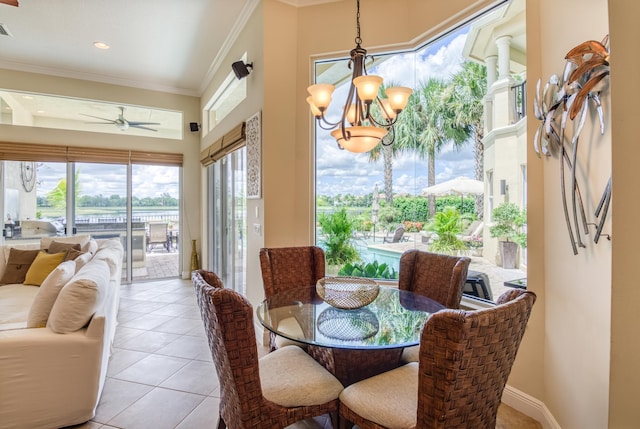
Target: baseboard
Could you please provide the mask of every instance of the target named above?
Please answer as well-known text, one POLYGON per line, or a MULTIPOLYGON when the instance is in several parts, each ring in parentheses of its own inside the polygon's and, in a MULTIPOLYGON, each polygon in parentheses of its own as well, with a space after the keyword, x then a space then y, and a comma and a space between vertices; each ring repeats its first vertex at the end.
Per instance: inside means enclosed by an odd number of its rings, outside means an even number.
POLYGON ((561 428, 545 404, 535 398, 508 385, 507 385, 503 393, 502 402, 520 412, 536 420, 541 423, 543 429, 561 429, 561 428))

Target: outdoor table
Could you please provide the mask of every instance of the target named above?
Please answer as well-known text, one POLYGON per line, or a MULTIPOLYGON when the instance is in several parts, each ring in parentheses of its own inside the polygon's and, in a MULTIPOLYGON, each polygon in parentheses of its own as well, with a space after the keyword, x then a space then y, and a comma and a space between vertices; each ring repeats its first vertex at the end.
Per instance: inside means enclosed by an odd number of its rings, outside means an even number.
POLYGON ((419 344, 421 328, 431 314, 444 308, 441 304, 421 295, 394 287, 380 286, 378 296, 371 304, 355 309, 341 309, 332 306, 318 296, 315 286, 284 291, 264 300, 256 309, 258 319, 265 328, 281 336, 306 345, 307 352, 336 376, 345 386, 399 366, 403 349, 419 344))

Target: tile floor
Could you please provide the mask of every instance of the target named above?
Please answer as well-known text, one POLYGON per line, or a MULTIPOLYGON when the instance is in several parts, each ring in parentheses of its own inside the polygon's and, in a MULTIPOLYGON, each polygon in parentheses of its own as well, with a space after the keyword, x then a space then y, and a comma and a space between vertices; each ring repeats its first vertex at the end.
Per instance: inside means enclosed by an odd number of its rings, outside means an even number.
MULTIPOLYGON (((191 281, 176 279, 122 285, 118 327, 104 390, 94 419, 81 425, 73 426, 73 429, 189 429, 216 428, 219 400, 219 385, 204 332, 191 281)), ((504 406, 499 411, 497 429, 533 429, 542 428, 540 424, 508 407, 504 406)), ((293 424, 289 429, 331 429, 329 418, 321 417, 293 424)))

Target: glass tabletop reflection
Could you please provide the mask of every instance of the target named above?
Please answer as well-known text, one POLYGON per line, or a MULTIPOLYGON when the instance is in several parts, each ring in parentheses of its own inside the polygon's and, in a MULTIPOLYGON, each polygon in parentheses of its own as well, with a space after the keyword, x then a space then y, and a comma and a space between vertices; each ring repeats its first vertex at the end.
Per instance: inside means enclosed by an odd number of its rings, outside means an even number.
POLYGON ((381 286, 377 297, 371 304, 355 309, 341 309, 330 305, 319 297, 314 286, 281 292, 263 301, 256 309, 258 319, 266 329, 286 338, 310 345, 337 348, 372 349, 395 348, 406 347, 418 344, 422 326, 431 314, 444 308, 441 304, 424 296, 393 287, 381 286))

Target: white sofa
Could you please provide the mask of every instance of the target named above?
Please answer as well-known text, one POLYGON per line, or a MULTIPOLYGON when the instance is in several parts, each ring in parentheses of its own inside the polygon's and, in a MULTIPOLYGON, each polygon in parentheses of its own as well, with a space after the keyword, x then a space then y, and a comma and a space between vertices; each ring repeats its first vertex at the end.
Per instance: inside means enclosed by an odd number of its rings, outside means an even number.
MULTIPOLYGON (((53 289, 22 284, 0 285, 0 429, 52 429, 81 423, 93 418, 103 387, 116 326, 124 249, 118 239, 91 241, 87 235, 54 239, 82 242, 82 250, 88 252, 81 258, 60 264, 47 278, 46 283, 57 273, 60 286, 49 315, 45 310, 46 326, 26 328, 37 320, 36 307, 41 311, 42 295, 53 289)), ((5 269, 8 251, 0 246, 0 271, 5 269)), ((43 238, 39 246, 44 246, 49 239, 43 238)), ((37 323, 44 324, 44 319, 37 323)))

